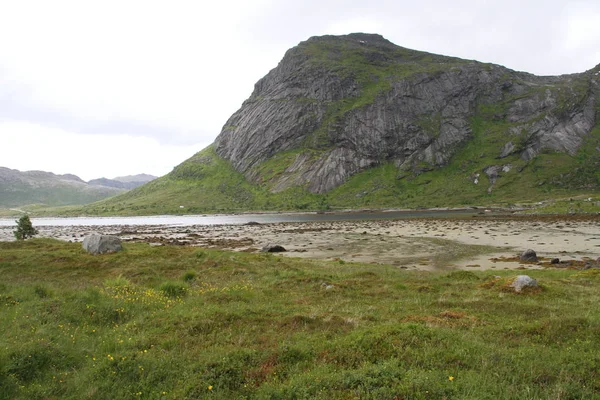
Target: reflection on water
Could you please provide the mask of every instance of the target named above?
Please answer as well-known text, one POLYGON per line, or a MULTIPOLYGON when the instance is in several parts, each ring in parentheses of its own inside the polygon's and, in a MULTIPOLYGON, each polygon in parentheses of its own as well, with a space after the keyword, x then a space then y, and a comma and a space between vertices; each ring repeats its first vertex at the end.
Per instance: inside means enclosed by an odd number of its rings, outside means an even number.
MULTIPOLYGON (((469 210, 445 210, 441 211, 435 210, 359 212, 333 213, 244 214, 236 215, 201 215, 179 216, 149 216, 127 217, 84 217, 62 218, 32 218, 33 226, 96 226, 119 225, 166 225, 170 226, 177 225, 181 226, 196 225, 215 225, 244 224, 252 221, 260 223, 340 221, 393 219, 420 218, 429 218, 433 217, 444 218, 477 215, 481 210, 467 209, 469 210)), ((15 219, 0 219, 0 226, 15 226, 15 219)))

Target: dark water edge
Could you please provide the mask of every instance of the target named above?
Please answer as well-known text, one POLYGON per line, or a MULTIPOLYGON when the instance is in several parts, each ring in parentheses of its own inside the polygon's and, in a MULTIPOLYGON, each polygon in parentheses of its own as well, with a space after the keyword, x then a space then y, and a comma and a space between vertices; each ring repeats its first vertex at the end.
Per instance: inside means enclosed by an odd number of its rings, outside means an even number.
MULTIPOLYGON (((177 226, 208 225, 234 225, 245 224, 254 222, 262 224, 290 222, 320 222, 392 220, 419 218, 467 218, 479 215, 508 215, 507 211, 495 211, 479 209, 454 209, 450 210, 410 210, 330 212, 293 213, 228 214, 220 215, 175 215, 153 216, 113 217, 77 217, 31 218, 33 226, 97 226, 120 225, 154 225, 177 226)), ((15 219, 3 218, 0 221, 0 226, 15 226, 15 219)))

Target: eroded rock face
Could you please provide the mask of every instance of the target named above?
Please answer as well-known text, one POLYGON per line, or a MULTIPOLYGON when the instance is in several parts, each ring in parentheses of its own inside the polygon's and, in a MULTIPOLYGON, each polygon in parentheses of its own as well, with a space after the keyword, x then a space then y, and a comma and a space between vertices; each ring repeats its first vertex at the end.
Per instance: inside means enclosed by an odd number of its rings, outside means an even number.
POLYGON ((329 36, 312 38, 289 50, 279 65, 257 83, 251 96, 227 122, 215 142, 216 152, 252 181, 260 182, 261 174, 258 167, 277 153, 295 151, 295 158, 271 183, 273 192, 304 184, 313 193, 324 193, 340 185, 351 176, 368 168, 390 162, 404 170, 412 172, 445 165, 461 146, 473 138, 472 117, 477 116, 510 124, 506 139, 496 153, 500 158, 516 153, 527 161, 546 149, 574 154, 594 125, 597 85, 593 86, 591 73, 556 77, 538 77, 502 67, 424 53, 398 47, 378 35, 353 34, 339 37, 329 36), (500 110, 489 114, 488 109, 500 110))
POLYGON ((122 250, 121 240, 118 236, 106 235, 93 234, 85 237, 82 245, 83 249, 89 253, 94 254, 100 254, 117 252, 122 250))

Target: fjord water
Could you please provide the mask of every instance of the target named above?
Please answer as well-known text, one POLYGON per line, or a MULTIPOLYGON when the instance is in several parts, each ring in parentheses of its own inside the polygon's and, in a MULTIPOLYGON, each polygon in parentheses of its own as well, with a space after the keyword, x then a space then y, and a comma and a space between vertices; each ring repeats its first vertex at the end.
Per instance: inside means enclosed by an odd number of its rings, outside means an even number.
MULTIPOLYGON (((416 218, 437 218, 466 217, 477 215, 482 210, 468 209, 460 210, 421 210, 399 211, 354 212, 332 213, 287 213, 200 215, 173 215, 151 216, 113 217, 97 217, 35 218, 31 219, 34 226, 85 226, 134 225, 163 225, 167 226, 218 225, 244 224, 249 222, 268 223, 293 222, 308 222, 349 221, 416 218)), ((0 226, 10 226, 15 225, 15 219, 0 219, 0 226)))

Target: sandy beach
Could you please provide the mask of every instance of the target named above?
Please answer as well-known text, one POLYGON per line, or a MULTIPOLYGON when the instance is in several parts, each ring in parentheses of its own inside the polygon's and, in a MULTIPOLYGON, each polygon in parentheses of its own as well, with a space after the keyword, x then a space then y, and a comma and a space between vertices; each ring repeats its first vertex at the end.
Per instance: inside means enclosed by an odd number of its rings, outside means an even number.
MULTIPOLYGON (((258 251, 267 244, 282 245, 288 251, 278 254, 288 257, 299 257, 311 259, 390 264, 405 269, 420 269, 427 270, 445 268, 471 269, 540 268, 549 266, 550 260, 557 258, 562 262, 553 267, 581 266, 600 257, 600 217, 585 217, 429 219, 286 223, 203 226, 95 226, 39 227, 39 236, 79 242, 88 234, 97 233, 117 235, 127 242, 146 242, 152 245, 185 245, 241 251, 258 251), (515 256, 527 249, 534 249, 542 261, 537 264, 521 264, 515 256)), ((13 240, 12 227, 1 227, 0 240, 13 240)))

